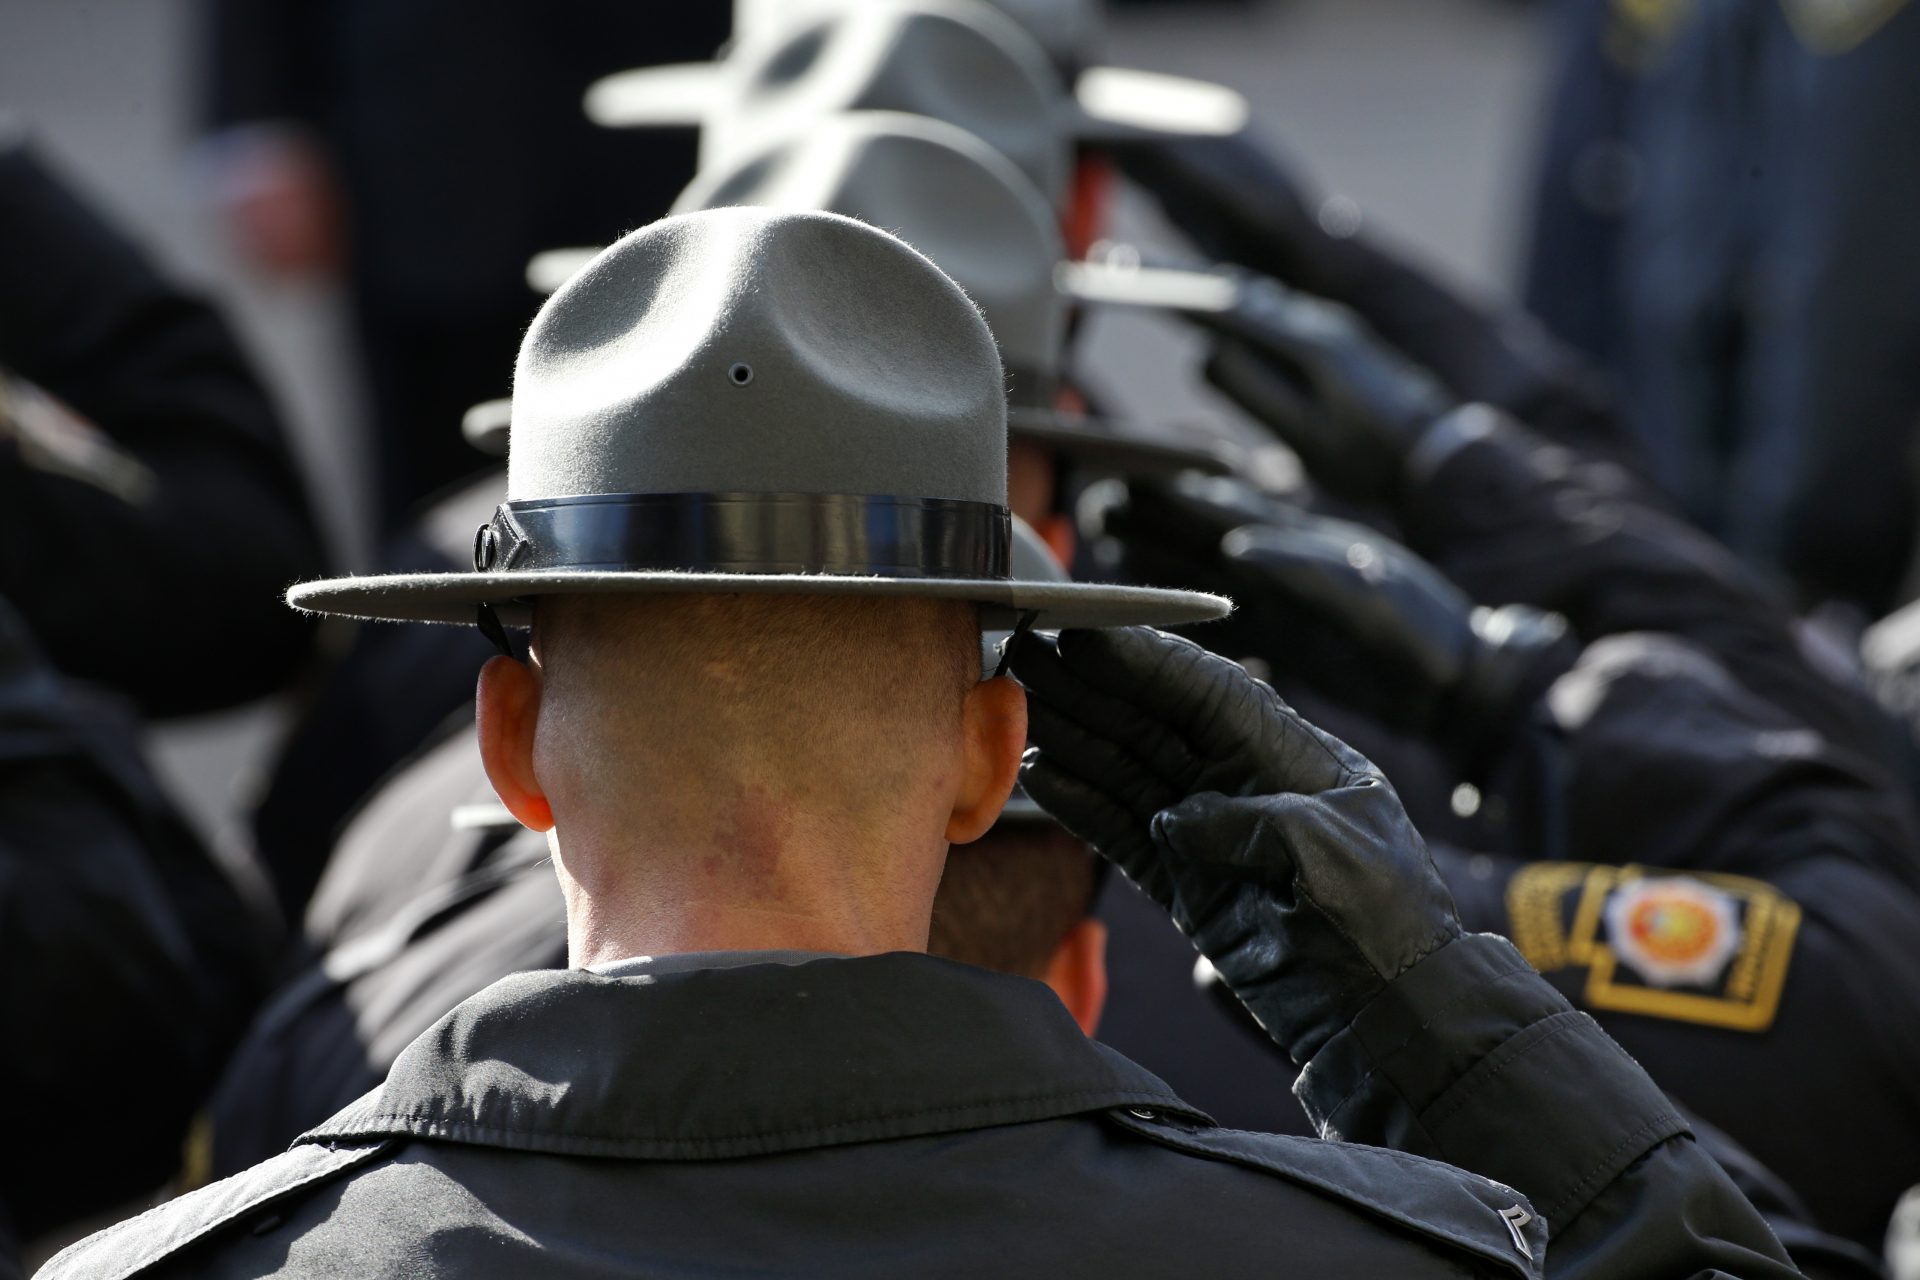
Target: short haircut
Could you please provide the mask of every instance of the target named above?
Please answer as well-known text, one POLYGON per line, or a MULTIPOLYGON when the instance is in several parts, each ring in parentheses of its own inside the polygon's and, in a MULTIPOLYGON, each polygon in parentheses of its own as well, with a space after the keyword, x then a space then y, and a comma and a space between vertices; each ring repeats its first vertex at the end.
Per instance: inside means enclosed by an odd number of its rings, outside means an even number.
POLYGON ((545 683, 542 733, 552 711, 554 740, 591 785, 630 792, 635 759, 683 776, 745 779, 816 795, 856 810, 886 803, 886 787, 906 785, 915 778, 913 744, 958 729, 965 692, 980 679, 977 607, 970 604, 917 598, 691 593, 555 597, 537 605, 534 640, 545 683))
POLYGON ((1086 845, 1052 822, 1002 822, 978 841, 951 849, 935 901, 928 950, 933 954, 1020 976, 1043 978, 1056 948, 1072 927, 1089 914, 1095 883, 1094 856, 1086 845))

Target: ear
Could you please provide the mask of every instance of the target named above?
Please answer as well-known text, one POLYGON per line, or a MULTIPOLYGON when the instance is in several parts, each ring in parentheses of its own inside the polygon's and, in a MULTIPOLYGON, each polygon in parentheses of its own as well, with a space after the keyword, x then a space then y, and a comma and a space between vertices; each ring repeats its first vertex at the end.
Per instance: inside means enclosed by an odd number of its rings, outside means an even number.
POLYGON ((1061 940, 1050 958, 1044 980, 1060 999, 1085 1034, 1090 1037, 1095 1036, 1108 993, 1108 977, 1105 959, 1108 933, 1105 924, 1089 915, 1076 923, 1061 940))
POLYGON ((967 692, 963 708, 963 745, 962 774, 946 830, 949 844, 965 844, 981 837, 994 825, 1016 781, 1026 738, 1027 710, 1025 690, 1009 676, 980 681, 967 692))
POLYGON ((533 751, 542 693, 537 672, 529 665, 506 657, 495 657, 486 663, 479 676, 476 701, 478 739, 483 766, 499 799, 520 823, 535 831, 549 831, 554 824, 551 808, 533 770, 533 751))

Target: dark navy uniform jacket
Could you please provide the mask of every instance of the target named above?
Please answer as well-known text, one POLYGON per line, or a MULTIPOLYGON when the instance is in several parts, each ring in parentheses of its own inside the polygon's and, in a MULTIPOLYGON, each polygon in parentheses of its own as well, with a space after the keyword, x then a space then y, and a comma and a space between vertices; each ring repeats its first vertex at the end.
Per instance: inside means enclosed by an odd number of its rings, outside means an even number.
POLYGON ((1843 597, 1877 613, 1891 605, 1913 550, 1915 501, 1909 457, 1920 418, 1920 309, 1912 302, 1920 275, 1920 177, 1909 160, 1920 140, 1920 80, 1911 73, 1920 43, 1920 8, 1900 0, 1568 0, 1569 49, 1548 142, 1529 297, 1562 335, 1612 358, 1655 472, 1691 515, 1747 556, 1790 572, 1812 599, 1843 597))
POLYGON ((693 957, 506 978, 457 1008, 408 1048, 383 1086, 302 1138, 289 1153, 81 1242, 42 1272, 49 1280, 82 1275, 670 1275, 744 1271, 826 1275, 1295 1274, 1322 1276, 1597 1275, 1793 1275, 1751 1208, 1698 1151, 1658 1090, 1587 1020, 1550 993, 1503 941, 1481 937, 1452 944, 1420 964, 1317 1057, 1302 1091, 1358 1137, 1440 1149, 1535 1185, 1532 1202, 1503 1184, 1404 1152, 1219 1130, 1147 1072, 1084 1037, 1043 985, 914 954, 849 959, 754 955, 693 957))
POLYGON ((4 1237, 15 1232, 26 1240, 149 1191, 173 1173, 191 1120, 267 982, 276 922, 199 840, 162 791, 137 748, 138 726, 121 707, 62 680, 40 656, 18 616, 0 599, 0 1046, 0 1092, 19 1102, 0 1147, 0 1275, 8 1265, 4 1237))

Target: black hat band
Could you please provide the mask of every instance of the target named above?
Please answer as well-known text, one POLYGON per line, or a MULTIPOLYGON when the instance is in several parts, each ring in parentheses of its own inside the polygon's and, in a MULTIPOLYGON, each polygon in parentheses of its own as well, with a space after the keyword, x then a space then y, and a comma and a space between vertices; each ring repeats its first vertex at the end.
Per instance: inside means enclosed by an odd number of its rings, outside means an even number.
POLYGON ((611 571, 749 574, 797 574, 998 580, 1011 577, 1011 516, 1004 506, 974 501, 838 494, 674 493, 590 495, 509 501, 476 533, 474 565, 477 572, 611 571))

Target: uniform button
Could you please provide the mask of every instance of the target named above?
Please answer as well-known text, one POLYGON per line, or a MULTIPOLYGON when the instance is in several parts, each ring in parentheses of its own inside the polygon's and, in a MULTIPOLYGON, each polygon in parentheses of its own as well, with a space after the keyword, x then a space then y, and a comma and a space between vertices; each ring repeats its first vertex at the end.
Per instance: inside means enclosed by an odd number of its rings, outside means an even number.
POLYGON ((1158 1113, 1152 1109, 1140 1108, 1129 1108, 1129 1114, 1146 1121, 1153 1121, 1158 1119, 1158 1113))

